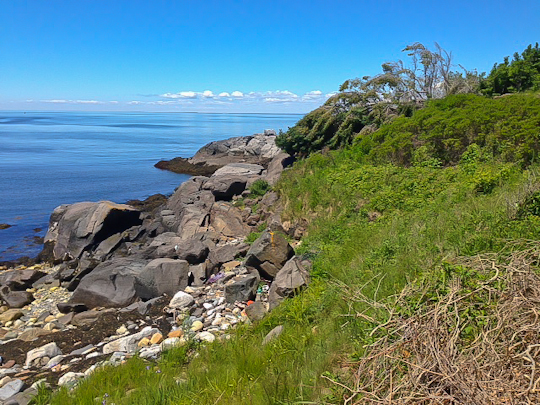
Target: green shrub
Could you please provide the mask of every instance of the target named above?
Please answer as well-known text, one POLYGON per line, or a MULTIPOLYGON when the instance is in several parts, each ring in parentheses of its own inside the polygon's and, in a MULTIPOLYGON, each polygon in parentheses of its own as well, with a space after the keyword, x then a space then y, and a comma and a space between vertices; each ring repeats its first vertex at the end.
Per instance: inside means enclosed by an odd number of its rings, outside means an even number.
POLYGON ((272 189, 270 185, 266 180, 258 179, 250 186, 250 197, 257 197, 262 196, 272 189))

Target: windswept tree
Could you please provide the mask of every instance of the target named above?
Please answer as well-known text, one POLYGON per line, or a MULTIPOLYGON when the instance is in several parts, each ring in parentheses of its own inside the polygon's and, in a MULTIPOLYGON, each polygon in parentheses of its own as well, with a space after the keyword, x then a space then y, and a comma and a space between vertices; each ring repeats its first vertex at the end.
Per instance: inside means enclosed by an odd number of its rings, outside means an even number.
POLYGON ((382 64, 382 73, 372 77, 366 76, 345 81, 340 88, 340 92, 332 97, 321 107, 311 112, 285 133, 281 133, 277 140, 277 145, 289 153, 304 155, 327 147, 334 149, 348 145, 357 137, 373 132, 383 124, 400 115, 410 115, 413 111, 423 107, 426 101, 452 94, 477 92, 480 77, 477 73, 468 71, 459 65, 462 72, 454 70, 451 53, 443 50, 437 43, 433 52, 421 43, 414 43, 404 49, 410 59, 409 64, 400 60, 382 64))

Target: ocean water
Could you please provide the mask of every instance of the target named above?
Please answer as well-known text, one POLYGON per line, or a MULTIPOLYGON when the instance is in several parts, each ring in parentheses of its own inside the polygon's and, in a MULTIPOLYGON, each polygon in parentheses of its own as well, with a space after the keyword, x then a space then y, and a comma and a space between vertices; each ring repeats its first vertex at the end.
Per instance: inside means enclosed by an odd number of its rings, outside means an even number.
POLYGON ((301 114, 210 114, 188 113, 136 113, 24 112, 0 112, 0 223, 11 224, 11 228, 0 230, 0 261, 12 260, 25 255, 34 256, 41 250, 41 246, 34 243, 35 238, 45 235, 50 214, 56 206, 82 201, 109 200, 120 203, 132 199, 143 199, 155 193, 169 194, 190 176, 171 173, 152 167, 157 161, 179 156, 190 157, 207 142, 258 133, 266 129, 285 130, 301 119, 301 114))

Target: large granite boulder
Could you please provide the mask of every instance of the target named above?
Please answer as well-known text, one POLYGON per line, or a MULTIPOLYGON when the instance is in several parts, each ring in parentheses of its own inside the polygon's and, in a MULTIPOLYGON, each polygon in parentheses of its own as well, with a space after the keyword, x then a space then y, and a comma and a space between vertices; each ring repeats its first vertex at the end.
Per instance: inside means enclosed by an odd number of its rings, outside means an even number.
POLYGON ((308 271, 302 264, 301 260, 295 256, 289 260, 277 274, 272 283, 269 292, 269 309, 271 310, 281 303, 286 298, 291 298, 308 285, 310 280, 308 271))
POLYGON ((188 262, 184 260, 177 260, 165 258, 151 260, 145 267, 137 277, 137 295, 143 299, 150 299, 161 295, 166 294, 172 297, 179 291, 184 290, 188 285, 190 267, 188 262))
POLYGON ((137 291, 137 280, 144 269, 147 263, 139 259, 127 258, 114 258, 100 264, 90 273, 83 278, 73 293, 68 303, 70 305, 83 305, 88 308, 103 307, 124 307, 130 304, 136 300, 138 296, 137 291))
POLYGON ((210 175, 223 166, 233 163, 246 163, 266 165, 281 151, 275 144, 276 134, 274 130, 265 130, 264 133, 241 137, 235 137, 224 140, 212 142, 202 147, 192 158, 176 158, 169 161, 160 161, 155 166, 161 169, 169 170, 174 172, 195 175, 210 175))
POLYGON ((284 265, 294 254, 294 250, 283 236, 279 233, 265 231, 253 244, 247 254, 245 264, 258 270, 262 277, 273 279, 284 265))
MULTIPOLYGON (((52 252, 54 260, 80 257, 83 252, 95 249, 103 242, 114 235, 124 231, 131 227, 142 223, 139 211, 127 205, 105 201, 100 202, 83 202, 70 205, 64 205, 55 209, 50 219, 49 229, 45 238, 45 243, 54 245, 52 252)), ((104 254, 109 253, 118 243, 118 239, 110 240, 99 250, 104 254)))
POLYGON ((210 225, 213 230, 224 237, 224 239, 231 238, 239 238, 247 236, 250 232, 250 228, 242 221, 242 212, 237 208, 228 203, 222 202, 216 202, 212 207, 210 214, 210 225))
POLYGON ((216 176, 214 175, 202 185, 202 189, 211 191, 216 200, 223 200, 230 201, 233 196, 242 194, 242 192, 246 189, 247 179, 245 176, 227 175, 216 176))
POLYGON ((276 155, 268 165, 267 172, 264 177, 269 184, 274 185, 280 177, 283 170, 293 164, 294 158, 285 152, 281 152, 276 155))
POLYGON ((197 238, 188 239, 182 238, 172 232, 167 232, 157 236, 150 244, 150 247, 155 247, 155 251, 152 253, 152 257, 157 258, 169 258, 185 260, 192 264, 196 264, 204 262, 209 252, 208 245, 197 238))

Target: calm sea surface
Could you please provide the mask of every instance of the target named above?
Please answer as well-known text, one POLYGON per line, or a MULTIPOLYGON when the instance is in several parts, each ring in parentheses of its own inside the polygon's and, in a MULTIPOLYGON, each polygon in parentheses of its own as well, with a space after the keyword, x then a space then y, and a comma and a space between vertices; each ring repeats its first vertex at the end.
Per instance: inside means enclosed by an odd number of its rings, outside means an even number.
POLYGON ((114 113, 0 112, 0 222, 12 225, 10 229, 0 230, 0 260, 11 260, 24 255, 34 256, 41 250, 40 246, 31 243, 34 236, 45 236, 50 213, 58 205, 83 201, 110 200, 116 202, 124 202, 130 199, 143 199, 155 193, 171 194, 188 176, 162 171, 153 167, 158 160, 192 156, 199 148, 211 141, 258 133, 266 129, 287 129, 300 119, 302 115, 270 114, 209 114, 187 113, 114 113))

